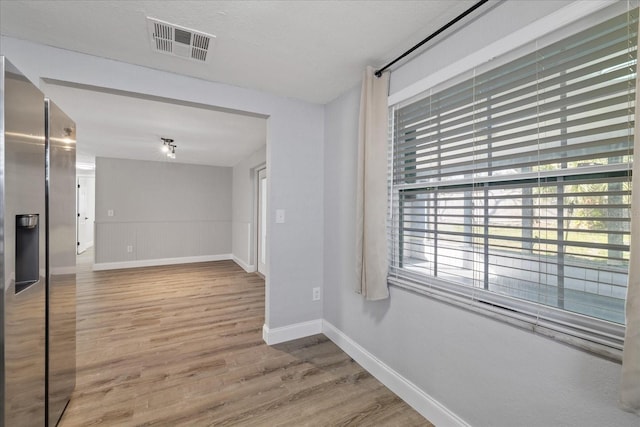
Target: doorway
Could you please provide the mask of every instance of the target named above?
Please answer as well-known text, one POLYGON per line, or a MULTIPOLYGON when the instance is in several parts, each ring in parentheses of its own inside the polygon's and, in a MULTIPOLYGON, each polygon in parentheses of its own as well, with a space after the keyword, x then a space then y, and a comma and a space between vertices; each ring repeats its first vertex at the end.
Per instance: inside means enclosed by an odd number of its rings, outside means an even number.
POLYGON ((77 176, 77 255, 82 253, 94 245, 94 227, 95 205, 95 178, 86 176, 77 176))
POLYGON ((266 168, 264 168, 259 170, 257 175, 258 199, 257 208, 258 206, 257 219, 257 272, 266 277, 267 275, 266 259, 267 253, 267 236, 266 232, 267 214, 267 183, 266 168))

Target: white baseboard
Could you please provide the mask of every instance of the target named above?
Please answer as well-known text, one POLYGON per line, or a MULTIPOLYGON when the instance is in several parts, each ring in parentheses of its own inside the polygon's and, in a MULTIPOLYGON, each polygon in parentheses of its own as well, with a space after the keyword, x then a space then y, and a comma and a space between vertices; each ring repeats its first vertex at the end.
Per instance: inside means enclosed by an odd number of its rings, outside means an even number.
POLYGON ((370 353, 330 323, 322 319, 309 321, 276 328, 270 328, 265 324, 263 328, 263 339, 268 345, 272 345, 322 333, 327 337, 382 383, 436 426, 469 427, 469 424, 460 418, 414 384, 370 353))
POLYGON ((470 425, 453 413, 414 384, 374 356, 330 323, 323 319, 322 324, 322 333, 326 336, 376 378, 436 426, 442 427, 446 426, 465 427, 470 425))
POLYGON ((272 345, 297 339, 313 335, 322 333, 322 318, 314 320, 276 328, 269 328, 265 323, 263 326, 263 339, 268 345, 272 345))
POLYGON ((218 255, 211 255, 188 257, 169 258, 141 260, 117 262, 105 263, 95 263, 93 266, 93 271, 134 268, 156 266, 182 264, 227 260, 232 260, 232 254, 220 254, 218 255))
POLYGON ((232 260, 241 267, 248 273, 251 273, 256 271, 256 269, 255 265, 251 265, 246 263, 242 260, 234 255, 233 254, 232 259, 232 260))

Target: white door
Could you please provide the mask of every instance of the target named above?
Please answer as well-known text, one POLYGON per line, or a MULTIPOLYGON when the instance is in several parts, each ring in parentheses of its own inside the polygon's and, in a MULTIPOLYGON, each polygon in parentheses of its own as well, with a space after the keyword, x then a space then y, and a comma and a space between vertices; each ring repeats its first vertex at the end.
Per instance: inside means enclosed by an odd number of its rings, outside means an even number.
POLYGON ((77 252, 79 255, 93 245, 94 201, 94 191, 95 179, 92 177, 78 177, 77 194, 77 252))
POLYGON ((257 254, 257 264, 258 272, 266 277, 267 273, 266 264, 267 236, 266 232, 267 214, 267 186, 266 169, 261 169, 258 173, 258 208, 257 245, 258 249, 257 254))

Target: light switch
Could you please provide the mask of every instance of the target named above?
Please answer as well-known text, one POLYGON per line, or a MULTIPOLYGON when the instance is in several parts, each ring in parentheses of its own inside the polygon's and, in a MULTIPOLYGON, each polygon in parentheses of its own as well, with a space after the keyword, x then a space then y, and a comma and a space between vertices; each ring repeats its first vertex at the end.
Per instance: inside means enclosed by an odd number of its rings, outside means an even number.
POLYGON ((276 217, 275 222, 278 223, 285 223, 285 210, 281 209, 277 209, 276 212, 276 217))
POLYGON ((108 217, 113 217, 114 215, 114 210, 110 209, 107 212, 108 217))

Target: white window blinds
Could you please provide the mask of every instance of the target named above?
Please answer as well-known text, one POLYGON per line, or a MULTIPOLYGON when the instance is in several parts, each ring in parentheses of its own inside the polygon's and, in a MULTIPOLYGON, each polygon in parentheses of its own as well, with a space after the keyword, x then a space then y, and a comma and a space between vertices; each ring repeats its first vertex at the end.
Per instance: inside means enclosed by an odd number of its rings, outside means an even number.
POLYGON ((601 23, 483 73, 470 77, 393 111, 390 222, 390 277, 425 286, 437 283, 458 293, 466 287, 473 299, 538 316, 564 317, 563 312, 623 325, 629 254, 630 177, 633 146, 637 25, 637 9, 601 23))

